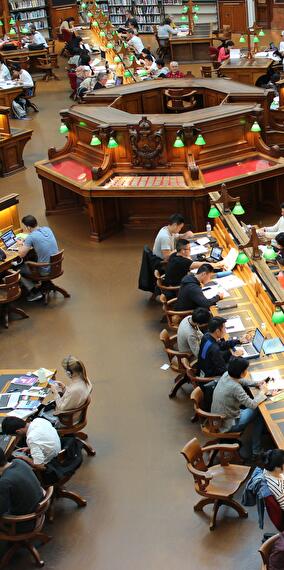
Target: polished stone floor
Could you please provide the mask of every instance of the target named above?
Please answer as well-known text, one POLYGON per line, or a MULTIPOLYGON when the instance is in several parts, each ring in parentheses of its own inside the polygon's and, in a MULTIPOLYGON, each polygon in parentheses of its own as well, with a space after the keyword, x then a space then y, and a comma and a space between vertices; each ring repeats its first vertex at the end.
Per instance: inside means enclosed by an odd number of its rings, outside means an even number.
MULTIPOLYGON (((65 80, 48 84, 39 82, 37 100, 40 110, 29 122, 17 121, 17 127, 31 126, 35 132, 25 151, 26 171, 0 181, 0 196, 13 192, 20 193, 20 214, 33 213, 41 224, 49 223, 65 251, 64 274, 60 281, 71 294, 71 299, 58 298, 45 308, 40 302, 28 307, 30 319, 11 323, 9 330, 0 328, 1 368, 27 367, 33 369, 40 366, 59 368, 58 379, 62 378, 60 363, 64 356, 73 353, 82 359, 94 384, 93 400, 88 419, 88 433, 97 450, 96 458, 86 458, 80 470, 69 485, 83 494, 89 502, 85 509, 79 509, 66 501, 58 502, 55 522, 47 527, 54 540, 41 549, 47 569, 74 570, 79 568, 97 570, 216 570, 259 569, 260 561, 257 551, 262 534, 258 527, 255 509, 250 509, 248 520, 238 520, 230 510, 221 512, 216 530, 210 534, 206 517, 192 511, 197 498, 183 459, 179 452, 188 439, 200 435, 198 426, 190 423, 191 408, 187 395, 182 391, 174 401, 168 400, 168 393, 173 377, 172 373, 159 369, 166 360, 159 339, 161 310, 159 305, 150 303, 147 295, 137 290, 137 277, 143 243, 152 243, 153 235, 125 232, 99 244, 89 242, 87 219, 82 215, 45 217, 41 185, 33 167, 34 161, 46 157, 48 146, 61 147, 64 137, 58 134, 59 110, 70 106, 68 85, 65 80)), ((24 570, 32 566, 27 554, 14 560, 11 568, 24 570)), ((271 528, 266 520, 266 531, 271 528)))

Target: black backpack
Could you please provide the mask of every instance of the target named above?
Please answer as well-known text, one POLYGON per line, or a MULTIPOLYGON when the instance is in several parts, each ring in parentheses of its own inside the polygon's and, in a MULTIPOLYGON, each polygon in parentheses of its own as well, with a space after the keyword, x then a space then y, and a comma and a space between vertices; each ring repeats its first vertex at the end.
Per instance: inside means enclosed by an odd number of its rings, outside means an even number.
POLYGON ((61 443, 62 451, 65 450, 63 455, 61 451, 59 458, 58 456, 53 459, 46 465, 46 469, 42 473, 42 481, 45 486, 53 485, 61 481, 66 479, 66 481, 71 477, 80 466, 83 460, 82 453, 82 443, 75 436, 66 436, 61 438, 61 443))

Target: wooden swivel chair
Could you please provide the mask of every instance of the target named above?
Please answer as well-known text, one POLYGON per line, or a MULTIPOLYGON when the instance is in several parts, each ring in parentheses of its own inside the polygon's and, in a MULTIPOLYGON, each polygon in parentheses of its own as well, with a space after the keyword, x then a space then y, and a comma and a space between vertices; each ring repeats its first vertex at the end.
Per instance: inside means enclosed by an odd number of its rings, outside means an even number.
POLYGON ((11 312, 20 315, 24 319, 30 317, 27 313, 21 309, 15 306, 14 303, 21 295, 20 278, 20 271, 14 272, 9 270, 6 275, 3 279, 0 285, 0 309, 4 323, 5 328, 8 328, 9 324, 9 319, 11 312))
POLYGON ((86 402, 76 409, 65 411, 60 412, 60 411, 54 413, 58 418, 63 427, 59 427, 57 431, 61 437, 70 435, 74 435, 81 443, 83 448, 89 456, 96 456, 96 451, 90 444, 85 441, 88 437, 88 435, 82 431, 86 427, 87 423, 87 411, 91 401, 91 398, 89 397, 86 402))
POLYGON ((23 69, 28 70, 30 66, 30 57, 28 56, 18 56, 20 57, 7 58, 7 64, 10 69, 16 65, 20 64, 23 69))
POLYGON ((164 274, 163 276, 157 268, 154 272, 154 275, 156 279, 156 284, 158 288, 159 288, 162 293, 163 291, 166 296, 167 292, 169 294, 173 297, 173 296, 176 297, 176 295, 180 287, 179 285, 175 286, 166 286, 164 283, 164 274))
POLYGON ((216 525, 216 520, 219 509, 223 504, 236 510, 241 518, 247 518, 248 515, 245 509, 237 502, 232 498, 244 482, 249 474, 250 467, 234 464, 230 464, 229 461, 238 449, 238 444, 226 444, 210 445, 202 449, 198 440, 194 438, 186 444, 181 453, 185 458, 187 463, 187 467, 194 479, 196 492, 203 497, 194 507, 194 511, 198 512, 203 510, 206 505, 213 504, 213 510, 209 526, 210 530, 214 530, 216 525), (209 452, 217 452, 220 457, 220 464, 209 467, 204 458, 204 454, 209 452), (230 454, 229 458, 227 454, 230 454))
MULTIPOLYGON (((181 387, 186 383, 191 384, 194 388, 200 383, 205 383, 210 382, 215 379, 212 377, 200 377, 196 375, 196 367, 195 369, 196 360, 192 359, 190 361, 187 357, 183 358, 181 364, 185 370, 185 375, 176 381, 169 395, 170 398, 174 398, 181 387)), ((197 417, 195 414, 193 417, 193 421, 197 421, 197 417)))
POLYGON ((258 551, 260 554, 262 559, 262 563, 261 570, 269 570, 269 558, 272 548, 272 547, 277 539, 279 538, 279 534, 275 534, 275 535, 271 537, 262 544, 258 551))
POLYGON ((167 323, 170 329, 177 330, 180 322, 183 318, 192 314, 193 310, 178 311, 173 308, 178 298, 175 298, 168 300, 164 294, 160 294, 160 300, 162 304, 163 310, 164 311, 167 323))
POLYGON ((203 78, 212 78, 212 71, 213 71, 211 66, 202 65, 200 68, 201 76, 203 78))
POLYGON ((59 80, 59 77, 54 74, 53 69, 57 67, 58 67, 57 62, 57 54, 51 54, 43 57, 38 57, 37 60, 37 69, 44 72, 42 79, 48 82, 50 78, 51 79, 59 80))
POLYGON ((44 297, 44 303, 46 306, 49 302, 49 297, 51 292, 59 292, 66 298, 70 297, 70 294, 64 289, 58 286, 53 283, 53 279, 57 279, 59 277, 64 274, 62 267, 64 250, 62 250, 54 255, 50 256, 50 262, 46 263, 42 263, 27 261, 26 264, 29 268, 31 272, 30 275, 26 275, 25 277, 33 281, 42 283, 41 287, 41 291, 44 297), (43 268, 50 268, 49 274, 43 275, 39 272, 43 268))
POLYGON ((172 393, 174 392, 176 384, 183 379, 186 374, 186 369, 184 363, 185 360, 191 363, 194 359, 194 354, 187 352, 180 352, 176 349, 176 345, 177 335, 170 336, 167 330, 163 329, 160 334, 160 339, 164 346, 164 349, 167 355, 169 361, 170 367, 177 375, 174 381, 174 386, 169 395, 170 399, 173 397, 172 393))
POLYGON ((24 96, 27 102, 27 108, 32 108, 35 112, 39 112, 39 110, 36 104, 31 101, 36 95, 36 82, 34 79, 34 84, 33 86, 31 95, 27 95, 26 92, 24 96))
POLYGON ((167 109, 171 112, 176 113, 180 113, 189 111, 195 108, 197 102, 194 96, 196 93, 196 91, 190 91, 190 92, 185 89, 169 89, 165 90, 166 104, 167 109))
POLYGON ((156 51, 158 57, 163 59, 170 54, 170 43, 168 39, 163 39, 162 42, 158 36, 158 29, 156 25, 152 25, 154 35, 158 45, 158 47, 156 51))
POLYGON ((41 502, 39 503, 35 512, 27 515, 20 516, 8 515, 4 515, 0 517, 0 541, 11 543, 13 544, 3 556, 0 563, 0 567, 1 569, 8 565, 14 554, 21 548, 27 548, 35 560, 36 564, 40 567, 44 566, 44 562, 40 557, 38 550, 34 545, 35 541, 39 541, 44 544, 50 541, 51 537, 42 531, 44 524, 47 511, 49 507, 53 493, 53 486, 47 488, 45 496, 41 502), (33 530, 19 532, 19 524, 28 523, 34 523, 33 530))

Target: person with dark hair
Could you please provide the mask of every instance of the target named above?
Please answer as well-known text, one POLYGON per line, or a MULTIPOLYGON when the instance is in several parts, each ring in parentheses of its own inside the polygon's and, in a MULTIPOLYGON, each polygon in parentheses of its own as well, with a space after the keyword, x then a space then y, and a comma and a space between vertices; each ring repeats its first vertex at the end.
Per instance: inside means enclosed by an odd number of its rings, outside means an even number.
POLYGON ((225 416, 221 429, 222 433, 229 432, 243 432, 248 425, 253 422, 252 445, 252 450, 253 456, 258 456, 261 451, 261 438, 264 427, 264 423, 261 415, 258 410, 258 405, 266 399, 267 386, 265 382, 254 382, 245 379, 248 373, 249 361, 241 357, 231 359, 227 370, 219 380, 214 390, 211 411, 213 413, 225 416), (251 386, 258 387, 260 392, 252 399, 244 389, 251 386))
MULTIPOLYGON (((0 446, 0 515, 12 515, 16 516, 27 515, 35 511, 39 502, 43 499, 44 493, 39 481, 31 467, 26 463, 18 458, 10 462, 6 458, 3 450, 0 446)), ((27 531, 32 529, 30 523, 21 523, 16 527, 19 532, 27 531)))
POLYGON ((172 27, 171 22, 172 24, 171 18, 167 17, 166 17, 163 22, 159 25, 157 29, 157 33, 159 40, 160 45, 163 46, 167 45, 169 38, 173 35, 177 35, 178 30, 172 27))
POLYGON ((137 36, 132 28, 130 28, 126 30, 126 38, 128 46, 134 50, 134 51, 137 55, 141 53, 143 51, 144 47, 143 43, 140 37, 137 36))
POLYGON ((209 299, 208 300, 202 291, 202 289, 205 285, 210 282, 213 276, 214 272, 213 266, 211 264, 202 262, 196 273, 187 275, 181 280, 181 285, 178 293, 178 297, 175 309, 179 311, 190 310, 199 307, 209 308, 211 306, 216 304, 219 300, 223 298, 223 293, 220 293, 209 299))
POLYGON ((218 62, 221 63, 226 60, 230 58, 230 48, 234 46, 234 42, 230 40, 227 40, 224 46, 220 47, 218 55, 218 62))
POLYGON ((210 310, 201 307, 194 310, 191 316, 187 316, 180 322, 177 333, 177 343, 179 352, 191 352, 197 359, 198 357, 201 340, 206 329, 207 329, 209 320, 212 316, 210 310))
MULTIPOLYGON (((37 262, 42 263, 46 263, 50 261, 50 257, 59 251, 55 236, 50 228, 45 226, 40 227, 35 217, 31 215, 27 215, 22 218, 22 222, 28 234, 27 238, 20 245, 18 253, 19 257, 25 258, 31 249, 33 249, 37 258, 37 262)), ((30 275, 30 270, 26 264, 24 263, 21 267, 22 280, 25 286, 30 293, 27 299, 29 301, 35 301, 42 298, 41 292, 37 289, 36 291, 32 292, 34 288, 34 283, 30 280, 25 278, 25 275, 30 275)), ((41 268, 41 274, 45 275, 49 273, 50 269, 48 268, 41 268)))
POLYGON ((7 416, 3 419, 2 426, 2 434, 24 436, 26 437, 27 447, 18 451, 23 451, 22 460, 39 469, 44 469, 45 465, 60 453, 61 449, 61 444, 60 439, 56 430, 49 421, 43 418, 36 418, 29 423, 22 419, 15 416, 7 416), (24 455, 25 451, 29 455, 24 455))
POLYGON ((263 463, 264 469, 263 474, 265 478, 269 488, 277 502, 279 503, 281 510, 284 510, 284 451, 280 449, 274 449, 268 451, 263 454, 263 463))
MULTIPOLYGON (((248 342, 250 338, 245 334, 239 339, 232 339, 225 341, 224 338, 226 332, 225 327, 226 319, 219 317, 213 317, 208 324, 208 332, 202 337, 198 358, 198 369, 200 373, 207 377, 219 377, 227 371, 228 363, 232 356, 231 350, 242 343, 248 342)), ((235 350, 234 356, 241 356, 241 350, 235 350)))
POLYGON ((137 20, 129 10, 126 10, 125 13, 126 20, 124 25, 118 28, 118 33, 123 34, 125 34, 128 28, 131 28, 137 33, 139 29, 139 25, 137 20))
POLYGON ((163 79, 161 78, 166 78, 166 77, 169 72, 169 68, 165 66, 165 62, 162 58, 158 58, 156 61, 157 66, 158 70, 156 73, 155 77, 158 78, 163 79))
POLYGON ((176 252, 172 253, 169 258, 166 268, 165 275, 165 285, 170 286, 180 285, 181 281, 186 274, 192 269, 197 269, 205 262, 199 261, 193 261, 190 257, 190 253, 191 249, 189 241, 183 238, 179 238, 176 243, 176 252))
POLYGON ((149 54, 144 56, 144 68, 146 69, 150 76, 155 76, 155 75, 158 70, 158 68, 154 58, 150 55, 149 54))
POLYGON ((36 46, 37 49, 41 49, 49 47, 48 46, 48 45, 45 38, 44 37, 37 29, 33 23, 30 27, 31 33, 31 38, 30 45, 36 46))
POLYGON ((179 234, 184 225, 184 217, 180 214, 173 214, 169 219, 168 225, 161 228, 158 233, 155 239, 153 249, 153 253, 157 256, 166 261, 167 261, 170 255, 175 249, 175 241, 180 238, 188 238, 193 237, 194 234, 190 231, 183 234, 179 234))
POLYGON ((261 235, 262 234, 266 237, 270 239, 276 238, 277 234, 284 232, 284 202, 280 204, 281 212, 281 216, 278 220, 275 225, 263 227, 258 229, 258 233, 261 235))

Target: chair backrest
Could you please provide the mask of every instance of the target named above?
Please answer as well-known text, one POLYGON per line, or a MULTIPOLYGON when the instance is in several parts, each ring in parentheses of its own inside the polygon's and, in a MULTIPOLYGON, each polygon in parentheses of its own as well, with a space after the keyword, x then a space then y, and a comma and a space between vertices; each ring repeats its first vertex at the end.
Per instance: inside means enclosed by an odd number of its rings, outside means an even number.
MULTIPOLYGON (((62 426, 62 431, 66 431, 66 428, 70 429, 70 433, 72 433, 72 427, 76 428, 76 432, 80 426, 82 429, 87 423, 87 411, 91 401, 91 397, 87 397, 89 398, 79 407, 75 409, 63 411, 61 412, 57 412, 56 415, 59 419, 62 426)), ((57 430, 61 433, 60 428, 57 430)))
POLYGON ((199 442, 196 437, 188 442, 181 451, 181 454, 185 457, 187 464, 188 464, 197 469, 206 472, 207 470, 203 457, 203 453, 199 442))
POLYGON ((62 265, 64 257, 64 250, 60 250, 57 254, 50 256, 50 261, 45 263, 30 262, 26 262, 31 271, 33 277, 37 280, 42 280, 46 279, 51 280, 61 276, 63 273, 62 265), (43 268, 49 268, 49 272, 46 276, 41 274, 40 271, 43 268))
MULTIPOLYGON (((192 392, 190 398, 193 402, 195 414, 199 419, 201 423, 201 428, 204 433, 208 434, 214 434, 218 439, 218 434, 220 434, 221 427, 225 417, 219 414, 208 412, 203 409, 204 397, 202 389, 197 385, 192 392)), ((187 371, 189 367, 188 362, 186 360, 182 361, 182 362, 187 371)))
POLYGON ((47 42, 48 46, 48 50, 49 54, 55 54, 55 40, 48 40, 47 42))
POLYGON ((269 570, 269 558, 271 551, 272 547, 277 539, 279 538, 279 534, 276 534, 264 542, 258 550, 261 556, 263 563, 262 570, 269 570))
POLYGON ((18 270, 17 272, 9 271, 7 275, 3 279, 3 283, 0 284, 0 292, 4 297, 1 296, 0 301, 7 303, 11 302, 19 297, 21 293, 20 280, 20 273, 18 270), (3 298, 3 297, 5 298, 5 302, 3 298))
POLYGON ((22 531, 26 538, 27 535, 31 537, 38 532, 42 528, 45 518, 45 514, 49 507, 53 492, 53 486, 50 486, 45 489, 45 495, 41 501, 38 504, 35 512, 25 515, 15 516, 17 515, 4 515, 0 517, 0 528, 1 540, 3 540, 3 533, 9 537, 17 537, 18 535, 20 541, 21 533, 18 527, 20 523, 34 523, 32 530, 28 531, 22 531))
POLYGON ((179 285, 175 286, 166 286, 164 283, 164 276, 161 275, 158 269, 157 268, 154 272, 154 275, 157 281, 157 286, 161 291, 176 292, 178 291, 180 286, 179 285))
POLYGON ((204 78, 211 78, 212 76, 212 70, 211 66, 205 66, 205 65, 200 67, 201 76, 204 78))

